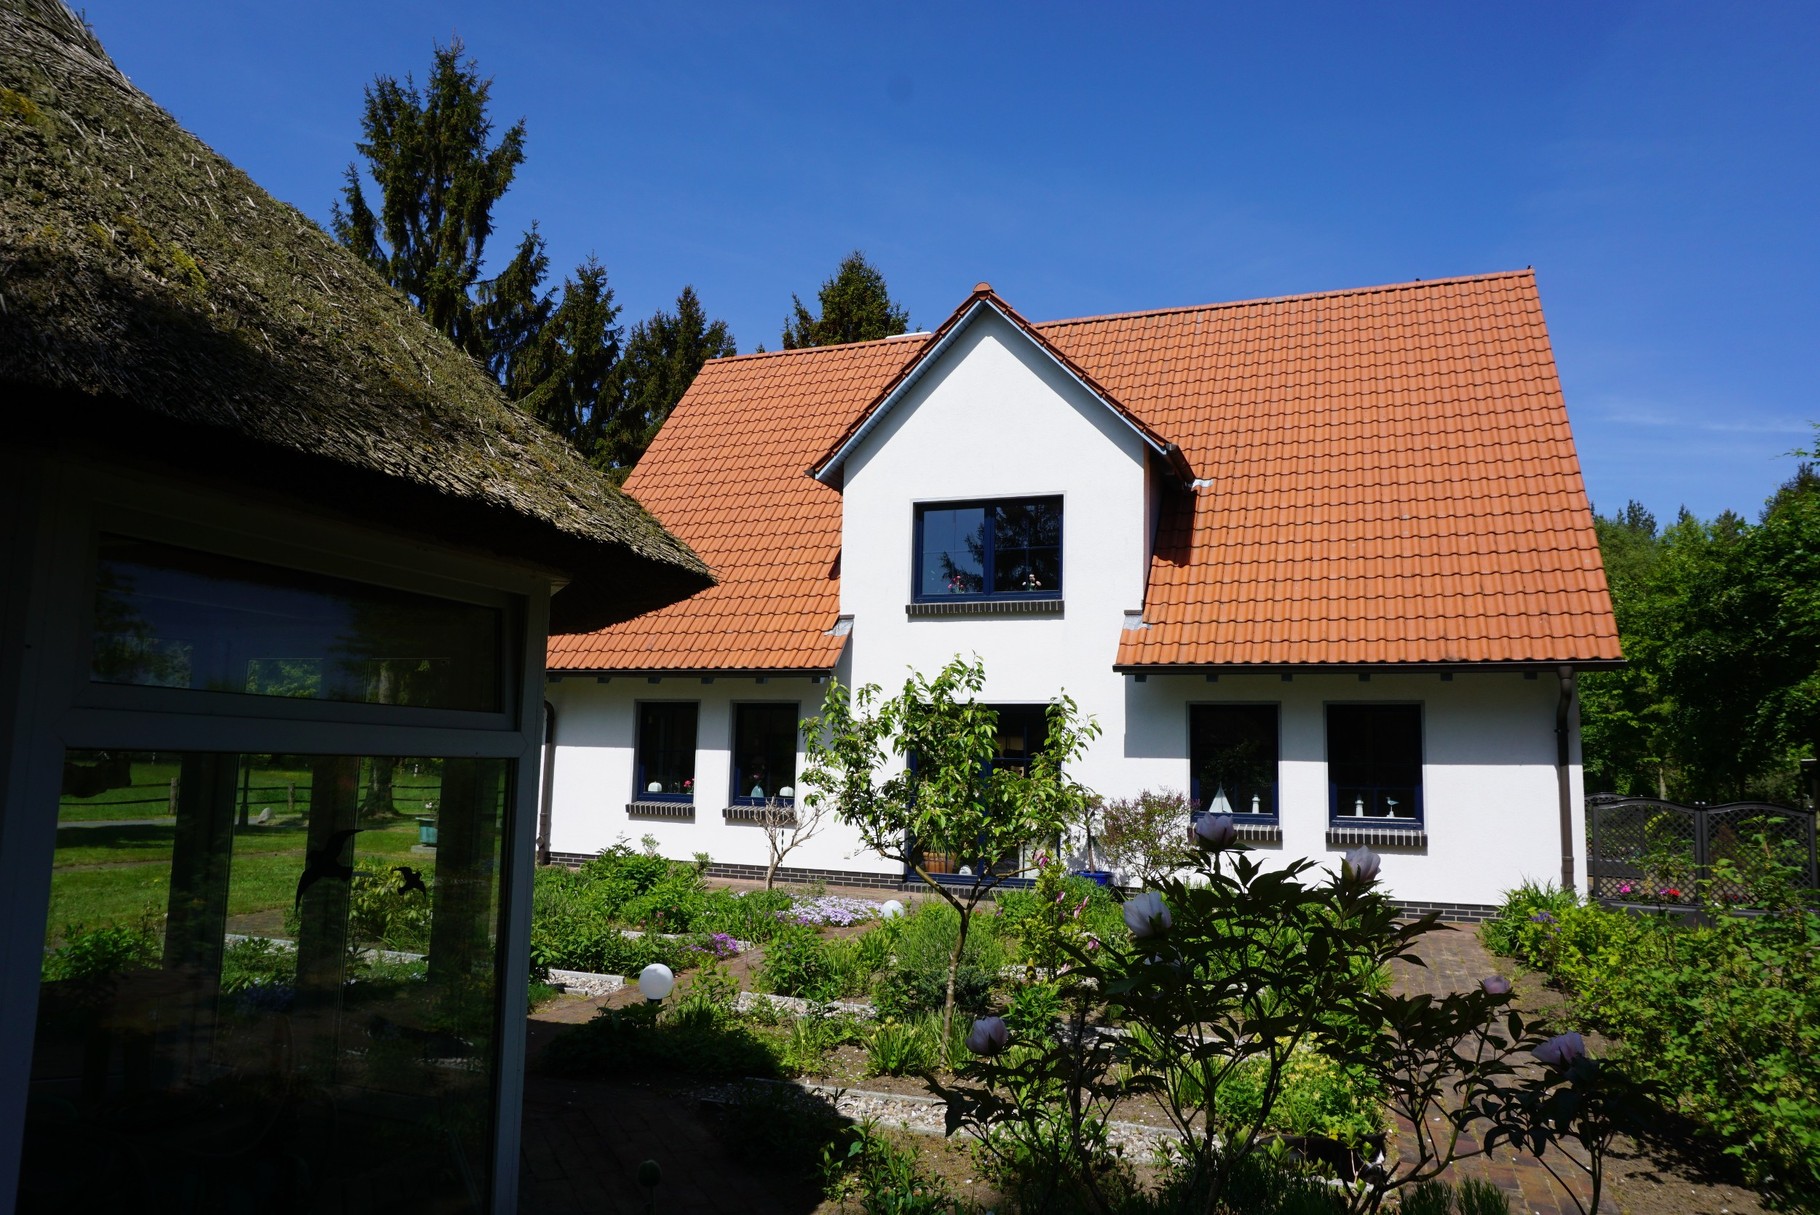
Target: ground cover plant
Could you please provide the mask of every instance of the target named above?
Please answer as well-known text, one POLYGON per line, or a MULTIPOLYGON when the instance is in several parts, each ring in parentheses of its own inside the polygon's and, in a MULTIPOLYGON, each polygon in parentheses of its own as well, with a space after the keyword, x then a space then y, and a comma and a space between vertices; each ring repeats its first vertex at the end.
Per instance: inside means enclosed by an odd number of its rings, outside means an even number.
POLYGON ((1820 1042, 1820 918, 1813 893, 1794 886, 1795 870, 1767 837, 1758 836, 1743 863, 1723 862, 1714 882, 1741 882, 1751 895, 1747 905, 1714 901, 1710 884, 1700 891, 1702 920, 1616 911, 1531 887, 1511 892, 1498 918, 1484 933, 1487 945, 1547 972, 1569 997, 1571 1015, 1587 1028, 1602 1030, 1617 1039, 1619 1057, 1640 1077, 1658 1082, 1665 1102, 1715 1133, 1753 1182, 1797 1209, 1820 1209, 1820 1042))

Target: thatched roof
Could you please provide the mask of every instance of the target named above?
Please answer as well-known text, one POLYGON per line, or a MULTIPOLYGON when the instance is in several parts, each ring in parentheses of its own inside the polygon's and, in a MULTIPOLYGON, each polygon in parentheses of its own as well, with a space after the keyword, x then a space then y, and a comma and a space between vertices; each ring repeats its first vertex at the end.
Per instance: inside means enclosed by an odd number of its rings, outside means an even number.
POLYGON ((300 212, 272 198, 133 87, 78 18, 58 0, 0 0, 0 389, 10 401, 5 440, 146 461, 159 467, 530 562, 571 575, 572 583, 552 601, 555 628, 596 628, 673 601, 712 583, 705 565, 634 502, 609 485, 565 444, 507 402, 486 374, 423 321, 404 299, 300 212))

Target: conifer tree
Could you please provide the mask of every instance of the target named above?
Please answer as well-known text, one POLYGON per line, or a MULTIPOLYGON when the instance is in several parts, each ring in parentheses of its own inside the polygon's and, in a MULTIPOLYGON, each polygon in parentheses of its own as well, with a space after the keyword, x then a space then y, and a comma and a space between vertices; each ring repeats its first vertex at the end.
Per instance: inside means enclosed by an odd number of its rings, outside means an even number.
POLYGON ((368 203, 357 167, 349 164, 342 200, 333 207, 332 224, 335 234, 416 305, 431 324, 476 358, 492 363, 503 335, 490 331, 487 319, 515 309, 535 311, 541 302, 536 290, 542 276, 542 244, 534 232, 528 233, 509 267, 488 286, 495 303, 489 314, 478 308, 476 296, 486 245, 492 233, 491 207, 505 194, 524 159, 525 126, 522 120, 507 129, 496 144, 488 144, 494 127, 486 112, 492 82, 480 77, 475 61, 462 59, 463 44, 436 47, 428 85, 421 91, 411 78, 378 77, 366 91, 359 150, 380 193, 377 213, 368 203))
POLYGON ((834 277, 824 283, 819 292, 820 317, 812 316, 799 298, 793 294, 792 314, 786 321, 782 335, 783 349, 823 346, 878 339, 905 333, 910 326, 906 309, 891 299, 883 275, 867 261, 863 253, 856 250, 843 259, 834 277))

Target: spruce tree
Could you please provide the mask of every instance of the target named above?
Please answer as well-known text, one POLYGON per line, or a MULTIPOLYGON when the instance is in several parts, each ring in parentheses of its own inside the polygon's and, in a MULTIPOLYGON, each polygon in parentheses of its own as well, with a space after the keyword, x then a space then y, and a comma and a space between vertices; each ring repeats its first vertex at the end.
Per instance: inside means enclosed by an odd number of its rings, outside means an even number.
POLYGON ((825 282, 819 291, 820 317, 812 316, 799 298, 793 294, 792 314, 786 321, 782 336, 784 350, 879 339, 904 333, 910 328, 907 310, 890 298, 883 275, 867 261, 863 253, 856 250, 842 261, 834 277, 825 282))
MULTIPOLYGON (((364 139, 356 144, 380 193, 377 213, 368 203, 357 167, 348 165, 342 201, 333 207, 333 232, 418 307, 431 324, 476 358, 491 362, 497 345, 475 302, 485 248, 492 231, 491 207, 505 194, 524 159, 525 126, 522 120, 507 129, 496 144, 488 144, 494 127, 486 112, 491 83, 479 75, 475 61, 462 59, 462 42, 436 47, 428 85, 420 91, 413 80, 379 76, 366 90, 362 126, 364 139)), ((491 291, 499 299, 503 280, 528 294, 512 302, 535 309, 541 243, 532 231, 491 291)))
POLYGON ((621 481, 644 451, 707 360, 736 354, 735 341, 724 320, 709 321, 692 285, 682 288, 673 314, 660 309, 650 319, 636 323, 628 337, 618 371, 619 409, 603 435, 604 444, 597 464, 621 481))

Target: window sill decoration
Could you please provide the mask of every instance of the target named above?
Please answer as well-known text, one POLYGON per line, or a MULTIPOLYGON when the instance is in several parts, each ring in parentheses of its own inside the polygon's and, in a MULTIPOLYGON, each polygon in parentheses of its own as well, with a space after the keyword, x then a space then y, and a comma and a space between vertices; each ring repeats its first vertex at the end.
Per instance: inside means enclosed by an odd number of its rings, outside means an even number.
POLYGON ((626 810, 628 817, 637 818, 656 818, 685 820, 694 818, 695 809, 691 800, 648 800, 640 799, 627 803, 626 810))
POLYGON ((1402 826, 1375 824, 1367 825, 1331 824, 1325 834, 1328 848, 1344 848, 1362 845, 1396 849, 1427 850, 1428 839, 1424 826, 1419 823, 1411 822, 1402 826))
POLYGON ((906 615, 910 619, 935 617, 968 616, 1059 615, 1063 612, 1064 600, 1058 597, 1030 597, 994 599, 964 599, 913 601, 905 605, 906 615))

